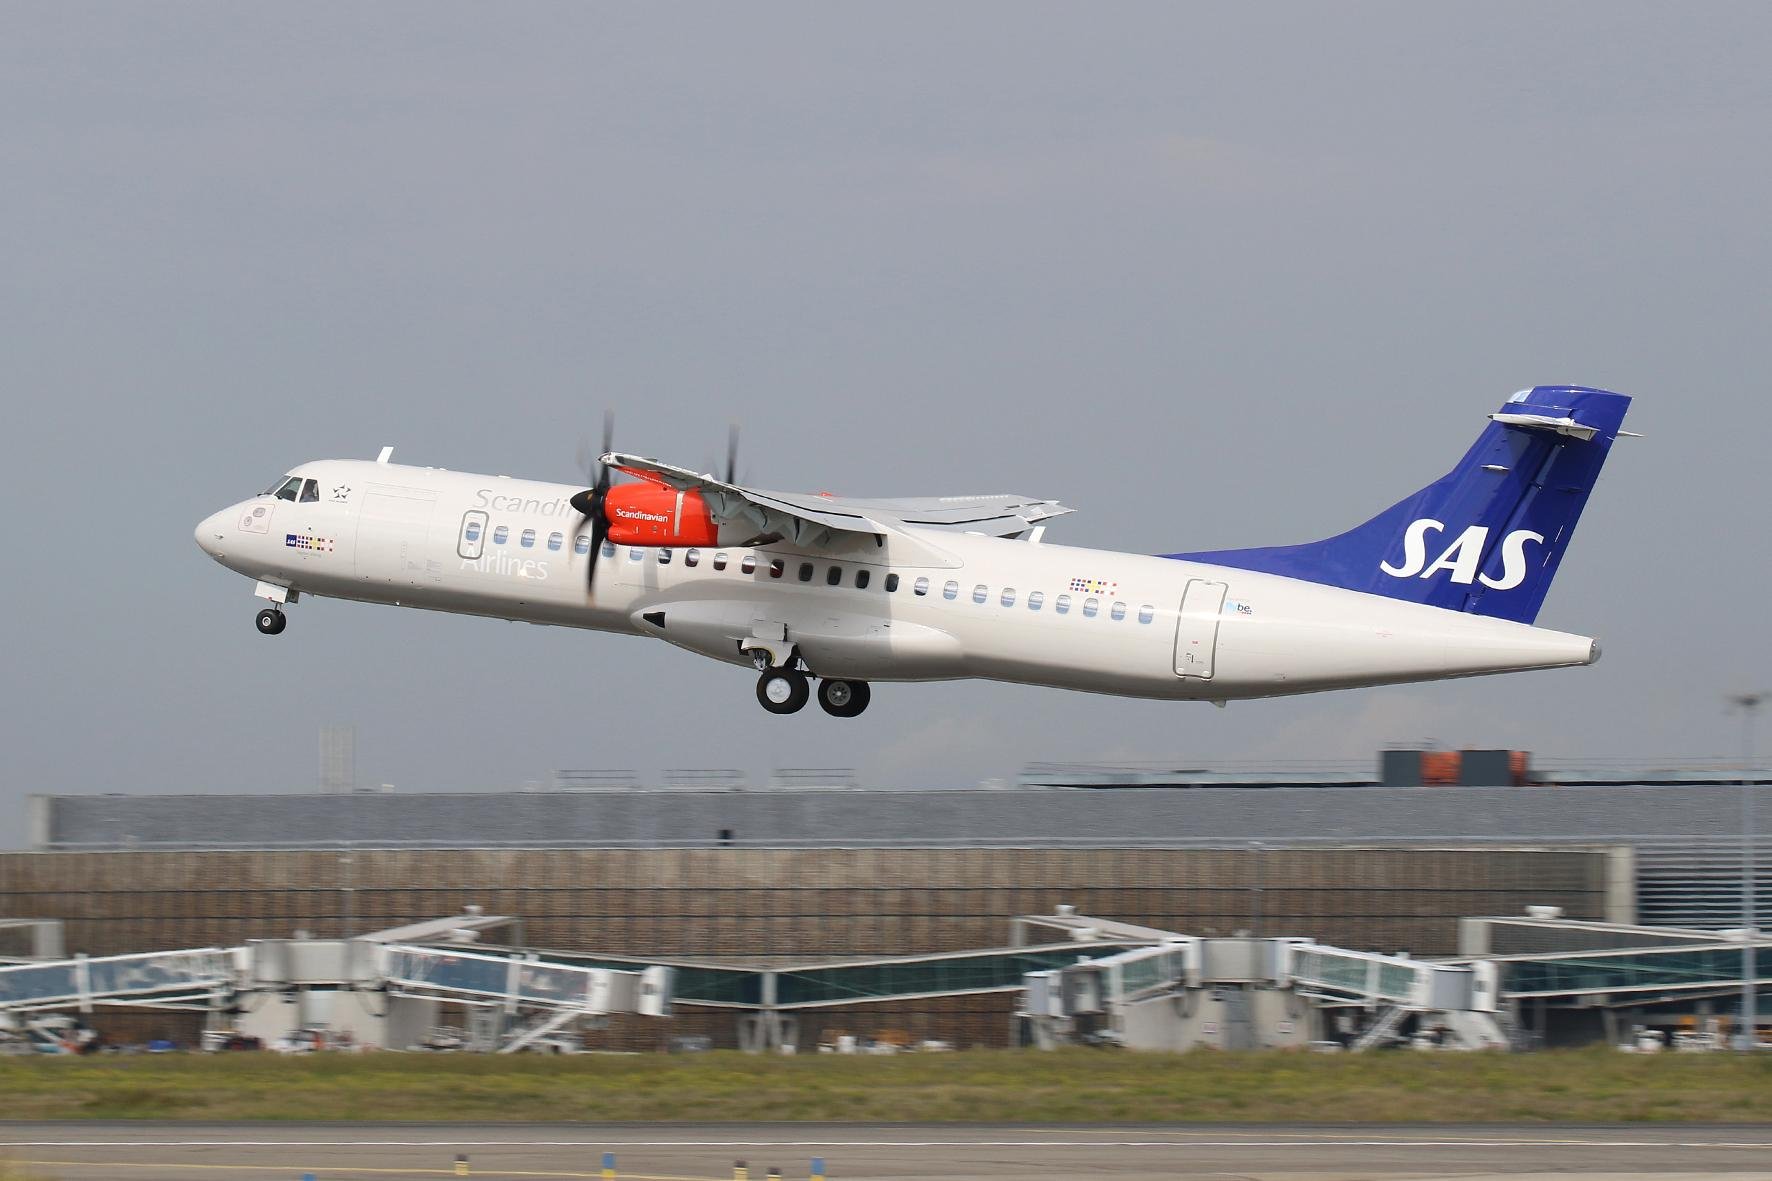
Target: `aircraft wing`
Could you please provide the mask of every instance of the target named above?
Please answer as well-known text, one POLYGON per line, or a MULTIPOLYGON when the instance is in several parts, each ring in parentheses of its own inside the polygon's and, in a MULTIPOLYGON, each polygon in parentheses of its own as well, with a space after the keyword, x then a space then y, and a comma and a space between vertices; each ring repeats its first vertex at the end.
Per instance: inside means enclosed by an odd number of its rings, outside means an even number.
POLYGON ((800 544, 824 544, 834 532, 879 536, 907 527, 1008 537, 1024 533, 1039 522, 1074 511, 1058 502, 1010 494, 892 499, 847 498, 824 493, 789 493, 764 490, 727 482, 710 475, 636 455, 609 453, 601 461, 637 477, 701 495, 717 524, 745 520, 755 525, 759 536, 778 535, 800 544))

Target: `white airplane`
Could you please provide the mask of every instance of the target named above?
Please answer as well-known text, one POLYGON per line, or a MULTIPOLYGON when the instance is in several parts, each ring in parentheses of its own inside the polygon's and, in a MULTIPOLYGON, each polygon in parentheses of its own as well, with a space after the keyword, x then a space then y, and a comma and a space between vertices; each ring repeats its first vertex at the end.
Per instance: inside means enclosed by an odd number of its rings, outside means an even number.
POLYGON ((1591 638, 1531 626, 1629 405, 1622 394, 1566 385, 1521 391, 1503 405, 1453 472, 1347 533, 1308 545, 1152 556, 1043 544, 1044 522, 1070 510, 1053 501, 1010 495, 880 500, 772 492, 606 448, 593 488, 391 464, 389 447, 374 461, 327 460, 300 465, 257 496, 207 517, 196 529, 196 542, 217 561, 255 581, 261 633, 283 632, 285 605, 313 595, 654 637, 710 658, 758 668, 757 699, 772 714, 796 713, 813 695, 830 715, 853 718, 869 705, 871 682, 983 678, 1127 696, 1212 702, 1594 663, 1600 650, 1591 638))

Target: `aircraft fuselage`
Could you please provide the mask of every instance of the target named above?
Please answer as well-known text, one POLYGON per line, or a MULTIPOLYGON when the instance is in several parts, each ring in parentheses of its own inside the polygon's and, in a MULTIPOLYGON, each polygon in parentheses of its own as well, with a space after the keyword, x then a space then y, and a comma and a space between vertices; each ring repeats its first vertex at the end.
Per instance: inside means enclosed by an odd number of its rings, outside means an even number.
POLYGON ((818 677, 884 682, 984 678, 1144 698, 1224 700, 1592 663, 1598 647, 1586 637, 1255 571, 1176 559, 913 528, 811 548, 785 544, 667 549, 606 544, 592 554, 585 520, 567 503, 578 487, 367 461, 320 461, 290 473, 317 484, 314 500, 254 497, 205 519, 197 541, 218 562, 258 582, 258 593, 279 603, 309 595, 647 636, 723 661, 749 665, 760 649, 795 655, 818 677))

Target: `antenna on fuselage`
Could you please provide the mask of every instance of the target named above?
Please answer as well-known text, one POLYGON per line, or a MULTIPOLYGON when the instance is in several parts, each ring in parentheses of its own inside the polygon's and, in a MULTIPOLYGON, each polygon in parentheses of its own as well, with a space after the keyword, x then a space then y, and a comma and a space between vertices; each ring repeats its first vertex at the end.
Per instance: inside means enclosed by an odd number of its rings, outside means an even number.
POLYGON ((389 464, 395 447, 388 445, 381 448, 376 461, 379 464, 389 464))

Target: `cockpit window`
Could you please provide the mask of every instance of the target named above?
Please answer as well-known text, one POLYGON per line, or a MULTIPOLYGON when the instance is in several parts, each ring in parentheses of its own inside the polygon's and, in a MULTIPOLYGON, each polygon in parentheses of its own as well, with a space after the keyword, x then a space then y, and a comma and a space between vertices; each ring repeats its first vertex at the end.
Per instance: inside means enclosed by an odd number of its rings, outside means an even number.
POLYGON ((318 502, 319 496, 317 481, 313 479, 305 479, 302 484, 299 499, 301 503, 318 502))
POLYGON ((274 495, 276 498, 293 502, 297 500, 303 482, 301 477, 291 476, 272 489, 267 490, 267 495, 274 495))

